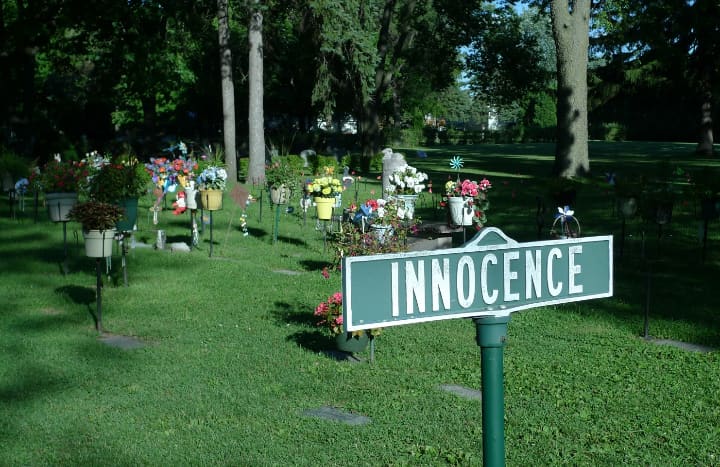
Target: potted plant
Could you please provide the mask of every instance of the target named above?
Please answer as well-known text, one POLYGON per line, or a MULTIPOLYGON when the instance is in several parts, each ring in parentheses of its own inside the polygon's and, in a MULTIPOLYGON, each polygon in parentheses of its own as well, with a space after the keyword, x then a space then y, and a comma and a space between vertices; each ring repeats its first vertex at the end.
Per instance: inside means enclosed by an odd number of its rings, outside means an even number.
POLYGON ((123 156, 113 161, 102 164, 96 174, 90 179, 88 192, 91 198, 100 202, 117 204, 123 208, 125 213, 122 219, 118 222, 117 229, 121 231, 129 231, 133 229, 137 218, 138 198, 147 192, 150 180, 150 176, 146 169, 134 156, 123 156))
POLYGON ((67 221, 70 209, 77 203, 78 191, 82 187, 89 173, 86 167, 82 163, 71 161, 62 161, 58 154, 41 168, 40 172, 33 175, 37 177, 38 183, 44 192, 50 218, 53 222, 67 221))
POLYGON ((6 192, 14 190, 17 181, 28 176, 29 174, 29 164, 20 156, 15 153, 0 146, 0 180, 2 183, 2 190, 6 192))
POLYGON ((200 191, 200 197, 203 208, 210 211, 217 210, 222 208, 222 195, 227 185, 227 173, 225 169, 218 165, 209 165, 200 174, 197 179, 197 185, 200 191))
POLYGON ((428 174, 419 171, 414 167, 407 165, 393 172, 388 178, 388 182, 392 196, 393 195, 402 202, 409 218, 414 217, 414 210, 415 202, 418 196, 425 188, 424 181, 428 180, 428 174))
POLYGON ((99 258, 110 256, 112 251, 112 243, 116 231, 115 227, 117 222, 121 219, 124 213, 123 209, 115 204, 107 203, 95 200, 91 200, 86 202, 77 204, 68 212, 68 219, 81 223, 85 242, 86 256, 99 258))
POLYGON ((265 181, 270 193, 271 201, 275 204, 283 204, 287 203, 296 187, 298 175, 286 158, 277 156, 272 158, 271 163, 265 167, 265 181))
POLYGON ((644 190, 644 179, 641 177, 631 177, 629 178, 616 178, 614 188, 617 205, 617 212, 625 219, 630 219, 636 214, 641 201, 641 197, 644 190))
POLYGON ((474 224, 479 231, 487 220, 486 212, 489 207, 489 203, 487 193, 492 186, 490 181, 484 178, 479 182, 469 180, 469 179, 453 181, 448 181, 445 186, 445 194, 451 223, 461 226, 466 226, 474 224))
POLYGON ((184 191, 186 208, 193 210, 198 209, 198 188, 196 185, 196 172, 199 166, 197 162, 191 158, 183 155, 173 160, 171 164, 173 170, 175 174, 175 178, 184 191))
POLYGON ((372 329, 365 331, 344 332, 343 323, 343 296, 341 292, 335 292, 326 300, 319 303, 315 309, 314 316, 317 318, 316 325, 325 329, 328 334, 335 339, 336 347, 341 351, 351 353, 359 352, 365 349, 369 342, 369 339, 373 338, 380 333, 380 329, 372 329))
POLYGON ((317 205, 318 218, 321 220, 329 220, 332 216, 332 209, 336 202, 336 197, 342 193, 343 187, 339 179, 329 176, 322 176, 315 179, 306 186, 307 191, 317 205))
POLYGON ((676 195, 674 185, 670 182, 657 181, 646 185, 641 198, 642 215, 645 220, 654 222, 660 226, 667 224, 671 222, 674 203, 676 195))

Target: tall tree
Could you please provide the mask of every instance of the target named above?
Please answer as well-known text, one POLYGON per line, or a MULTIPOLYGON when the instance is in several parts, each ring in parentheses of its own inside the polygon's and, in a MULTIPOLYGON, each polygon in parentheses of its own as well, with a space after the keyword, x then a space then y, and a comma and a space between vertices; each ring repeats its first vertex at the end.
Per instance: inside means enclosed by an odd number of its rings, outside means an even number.
POLYGON ((234 90, 232 67, 232 56, 229 44, 230 38, 228 0, 217 0, 218 34, 220 58, 220 72, 222 95, 223 123, 223 139, 226 169, 230 175, 230 184, 234 184, 237 180, 236 136, 234 90))
POLYGON ((359 120, 363 156, 367 159, 379 149, 381 123, 384 116, 393 114, 392 105, 393 91, 403 90, 403 82, 414 79, 433 79, 443 73, 446 81, 436 89, 443 89, 454 77, 459 64, 456 49, 459 34, 442 34, 449 31, 447 18, 439 16, 432 0, 351 0, 344 2, 328 0, 309 0, 315 19, 319 25, 320 49, 317 78, 313 96, 314 102, 325 102, 326 115, 342 110, 355 114, 359 120), (445 53, 425 54, 417 52, 428 44, 418 45, 416 39, 423 35, 439 39, 432 47, 445 53), (351 102, 350 107, 343 107, 342 102, 351 102))
POLYGON ((249 15, 249 26, 248 30, 249 52, 248 72, 249 92, 248 122, 249 126, 249 159, 248 178, 253 181, 263 181, 265 177, 265 146, 264 123, 263 90, 263 14, 259 0, 251 0, 249 15))
POLYGON ((587 75, 591 0, 551 0, 550 4, 553 35, 555 41, 557 62, 557 136, 554 171, 560 177, 580 176, 589 173, 588 136, 587 75))

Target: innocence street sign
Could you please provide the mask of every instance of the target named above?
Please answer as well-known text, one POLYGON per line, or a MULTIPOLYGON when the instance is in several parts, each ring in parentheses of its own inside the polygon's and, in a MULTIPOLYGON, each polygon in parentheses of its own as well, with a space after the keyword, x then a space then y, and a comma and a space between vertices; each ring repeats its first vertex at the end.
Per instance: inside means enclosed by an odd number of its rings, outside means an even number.
POLYGON ((512 240, 497 228, 489 227, 484 229, 463 247, 443 250, 349 257, 343 258, 343 318, 346 331, 351 331, 455 318, 486 316, 507 316, 513 311, 554 304, 613 296, 613 236, 603 236, 522 243, 512 240))

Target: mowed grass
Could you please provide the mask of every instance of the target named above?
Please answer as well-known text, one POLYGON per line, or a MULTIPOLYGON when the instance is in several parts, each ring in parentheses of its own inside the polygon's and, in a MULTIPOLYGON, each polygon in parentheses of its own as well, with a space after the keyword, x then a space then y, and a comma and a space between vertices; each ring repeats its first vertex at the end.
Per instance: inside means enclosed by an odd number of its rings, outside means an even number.
MULTIPOLYGON (((108 276, 103 262, 102 321, 107 334, 135 337, 146 345, 129 351, 107 346, 98 339, 92 315, 96 310, 95 261, 84 256, 78 225, 68 223, 67 275, 63 273, 63 227, 47 221, 42 208, 35 223, 31 199, 14 220, 5 198, 0 209, 0 465, 482 465, 481 403, 443 391, 438 386, 452 384, 480 390, 480 353, 472 321, 462 319, 387 328, 377 339, 373 364, 365 351, 362 364, 337 361, 326 353, 334 344, 313 325, 312 312, 317 303, 341 288, 341 273, 320 274, 331 263, 332 253, 310 212, 279 213, 278 243, 273 243, 274 212, 265 199, 247 207, 249 235, 244 237, 239 227, 240 210, 227 195, 224 209, 213 214, 213 255, 209 256, 209 225, 202 234, 200 249, 185 254, 136 246, 127 256, 129 286, 124 286, 119 253, 114 254, 108 276), (357 426, 305 416, 304 411, 326 406, 369 417, 371 424, 357 426)), ((720 371, 717 352, 701 353, 648 343, 642 337, 646 309, 653 337, 720 347, 720 300, 714 289, 720 275, 720 238, 718 221, 711 221, 704 258, 695 203, 685 196, 676 203, 672 223, 659 234, 656 226, 629 220, 623 254, 615 257, 615 295, 611 298, 529 310, 512 314, 505 351, 505 436, 507 465, 720 465, 720 371)), ((476 178, 486 174, 494 184, 488 222, 519 242, 538 239, 537 197, 545 198, 544 182, 552 166, 553 145, 485 145, 427 148, 428 159, 415 159, 415 149, 403 149, 410 163, 431 173, 434 195, 424 194, 417 211, 428 222, 444 218, 436 206, 443 183, 452 175, 447 162, 455 154, 465 159, 461 175, 476 178)), ((693 145, 661 143, 592 143, 590 148, 593 177, 583 182, 575 209, 585 235, 613 234, 619 246, 620 224, 604 174, 654 173, 662 160, 689 171, 720 164, 692 156, 693 145)), ((168 242, 189 241, 189 216, 162 211, 159 225, 152 225, 146 198, 134 240, 153 245, 158 227, 167 231, 168 242)), ((363 175, 357 196, 361 201, 380 192, 375 173, 363 175)), ((554 207, 548 207, 539 236, 547 239, 554 207)), ((345 194, 345 206, 356 197, 354 188, 345 194)), ((249 187, 256 197, 260 187, 249 187)))

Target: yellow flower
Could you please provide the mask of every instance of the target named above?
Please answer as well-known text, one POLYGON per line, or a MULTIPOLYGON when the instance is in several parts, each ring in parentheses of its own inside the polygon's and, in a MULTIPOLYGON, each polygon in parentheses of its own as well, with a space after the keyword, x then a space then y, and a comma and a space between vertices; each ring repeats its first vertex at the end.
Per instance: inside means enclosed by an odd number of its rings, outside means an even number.
POLYGON ((329 195, 332 191, 331 187, 324 187, 322 190, 322 194, 325 195, 329 195))

